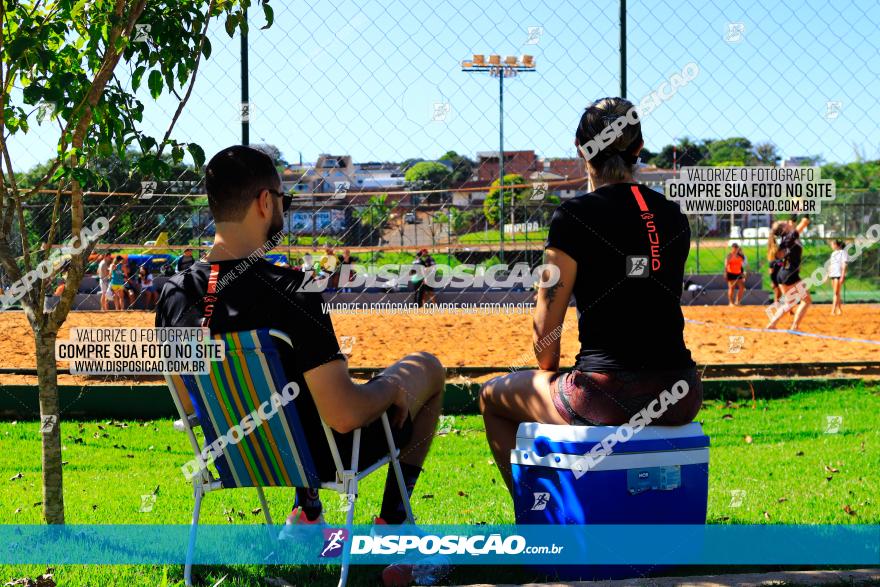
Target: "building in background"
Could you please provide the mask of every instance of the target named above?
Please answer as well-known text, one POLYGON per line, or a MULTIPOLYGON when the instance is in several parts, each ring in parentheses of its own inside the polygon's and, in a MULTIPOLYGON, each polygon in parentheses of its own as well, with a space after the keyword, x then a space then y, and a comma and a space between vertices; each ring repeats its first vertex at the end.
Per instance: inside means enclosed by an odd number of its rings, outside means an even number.
MULTIPOLYGON (((532 173, 539 170, 537 157, 534 150, 526 150, 522 151, 504 151, 504 174, 518 174, 527 177, 532 173)), ((476 153, 476 179, 490 182, 499 178, 499 151, 485 151, 476 153)))

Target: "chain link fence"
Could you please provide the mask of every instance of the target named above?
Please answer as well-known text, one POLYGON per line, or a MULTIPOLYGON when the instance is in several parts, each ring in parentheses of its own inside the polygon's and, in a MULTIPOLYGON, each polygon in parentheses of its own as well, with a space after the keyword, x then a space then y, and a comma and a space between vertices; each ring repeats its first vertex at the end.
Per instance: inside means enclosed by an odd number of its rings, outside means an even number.
MULTIPOLYGON (((629 3, 622 32, 619 4, 461 2, 298 2, 275 6, 273 26, 261 31, 256 12, 244 45, 218 27, 209 30, 211 58, 203 64, 192 96, 174 132, 179 139, 200 144, 209 155, 246 137, 275 157, 285 190, 295 195, 274 261, 317 271, 333 271, 334 259, 346 254, 363 266, 411 263, 422 248, 442 265, 538 264, 550 216, 561 201, 589 191, 582 161, 577 158, 572 137, 583 108, 598 97, 620 95, 623 60, 627 98, 637 104, 661 90, 687 64, 697 64, 700 74, 663 101, 642 121, 645 147, 637 180, 659 188, 684 165, 777 165, 828 164, 855 171, 840 175, 837 202, 823 206, 805 237, 807 271, 828 259, 830 238, 854 239, 880 220, 880 166, 868 162, 880 158, 877 98, 880 93, 880 7, 875 2, 629 3), (240 69, 245 50, 247 70, 240 69)), ((103 237, 99 249, 123 253, 159 273, 170 270, 185 247, 204 254, 213 239, 213 228, 199 170, 185 165, 173 168, 173 180, 155 182, 131 172, 130 161, 109 158, 92 163, 106 179, 85 197, 86 222, 109 215, 134 197, 139 199, 103 237)), ((691 216, 693 240, 688 272, 721 275, 728 244, 740 241, 767 290, 766 231, 770 216, 691 216)), ((48 122, 10 140, 10 149, 18 154, 20 183, 37 174, 24 172, 54 156, 53 128, 48 122)), ((69 206, 57 192, 66 186, 50 184, 24 207, 33 252, 49 237, 54 205, 69 206)), ((848 301, 880 300, 880 256, 872 249, 852 263, 844 297, 848 301)), ((154 102, 144 87, 135 93, 146 105, 144 123, 158 127, 173 115, 176 101, 164 98, 154 102)), ((457 293, 455 300, 491 299, 485 290, 457 293)), ((492 300, 529 299, 527 287, 492 300)), ((402 280, 384 287, 403 296, 410 284, 402 280)), ((96 292, 95 281, 84 280, 81 292, 96 292)), ((133 91, 123 66, 121 89, 133 91)), ((70 226, 60 225, 57 234, 70 235, 70 226)))

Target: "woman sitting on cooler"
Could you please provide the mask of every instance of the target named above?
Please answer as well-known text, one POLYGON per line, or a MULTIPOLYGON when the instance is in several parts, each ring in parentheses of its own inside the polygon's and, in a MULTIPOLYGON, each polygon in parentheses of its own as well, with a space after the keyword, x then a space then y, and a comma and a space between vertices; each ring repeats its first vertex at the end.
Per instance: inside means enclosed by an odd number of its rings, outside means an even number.
POLYGON ((587 107, 576 130, 576 146, 584 159, 592 191, 560 204, 551 221, 545 250, 546 278, 559 274, 554 284, 539 289, 533 324, 533 343, 539 369, 512 373, 486 382, 481 391, 480 403, 489 443, 506 484, 511 487, 509 458, 520 422, 579 425, 620 425, 656 401, 664 390, 678 392, 677 402, 654 411, 649 424, 682 425, 692 421, 703 402, 701 381, 683 337, 684 320, 680 306, 684 269, 690 246, 690 225, 676 203, 634 181, 633 172, 643 143, 640 124, 631 111, 633 104, 621 98, 604 98, 587 107), (580 349, 572 371, 560 371, 560 342, 576 319, 580 349), (601 148, 600 133, 615 122, 620 131, 611 144, 601 148), (577 305, 577 318, 572 311, 568 325, 565 320, 572 294, 577 305))

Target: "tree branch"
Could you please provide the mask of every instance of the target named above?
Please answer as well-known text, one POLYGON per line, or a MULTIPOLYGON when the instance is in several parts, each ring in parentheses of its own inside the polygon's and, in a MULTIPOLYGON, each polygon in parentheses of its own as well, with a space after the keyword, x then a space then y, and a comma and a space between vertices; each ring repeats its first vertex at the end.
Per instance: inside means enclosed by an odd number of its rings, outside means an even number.
POLYGON ((177 108, 173 116, 170 124, 163 138, 162 144, 159 146, 158 155, 160 156, 165 144, 166 144, 175 125, 191 95, 197 76, 203 52, 204 45, 212 12, 215 4, 215 0, 211 0, 207 9, 205 21, 200 38, 199 44, 196 51, 196 59, 186 93, 180 100, 177 108))

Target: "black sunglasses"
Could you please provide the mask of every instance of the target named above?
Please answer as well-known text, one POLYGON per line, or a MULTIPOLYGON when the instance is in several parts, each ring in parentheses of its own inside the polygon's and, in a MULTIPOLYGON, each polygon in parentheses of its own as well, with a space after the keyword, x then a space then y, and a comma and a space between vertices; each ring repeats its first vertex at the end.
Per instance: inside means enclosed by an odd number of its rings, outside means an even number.
POLYGON ((271 195, 282 198, 282 208, 284 212, 288 211, 292 203, 292 195, 284 193, 274 189, 269 188, 265 188, 271 195))

